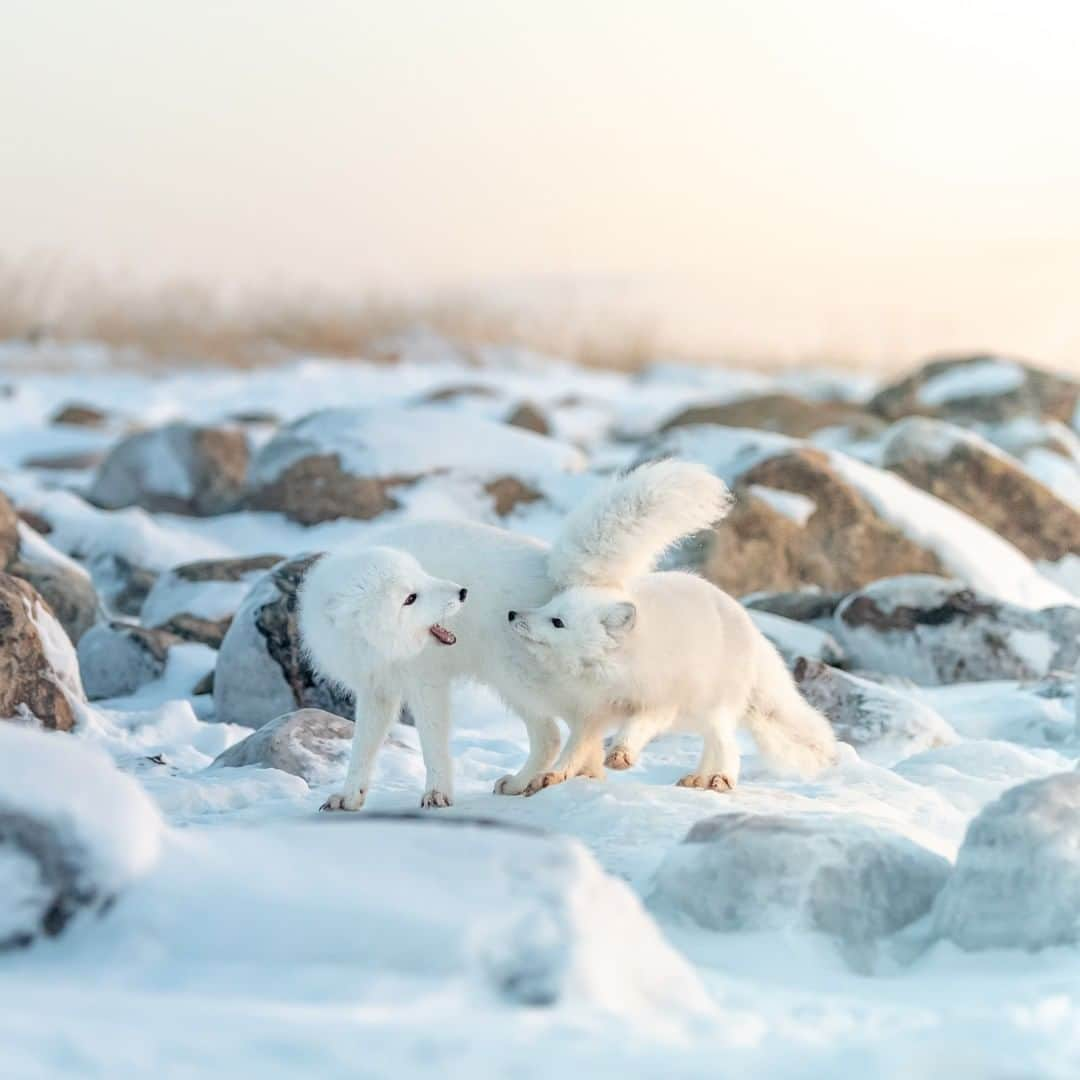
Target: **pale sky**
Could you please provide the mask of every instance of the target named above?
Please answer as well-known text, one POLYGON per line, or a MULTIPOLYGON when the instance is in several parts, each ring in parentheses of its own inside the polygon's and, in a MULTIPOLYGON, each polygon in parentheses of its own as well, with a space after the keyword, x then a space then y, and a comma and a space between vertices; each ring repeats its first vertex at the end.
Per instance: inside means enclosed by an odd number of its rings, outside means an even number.
POLYGON ((459 288, 528 303, 565 302, 655 323, 662 336, 688 348, 738 353, 912 355, 928 350, 990 347, 1080 366, 1080 6, 1067 0, 578 0, 449 0, 168 2, 144 0, 4 0, 0 64, 0 256, 49 255, 149 283, 184 275, 237 291, 270 283, 320 286, 338 293, 459 288))

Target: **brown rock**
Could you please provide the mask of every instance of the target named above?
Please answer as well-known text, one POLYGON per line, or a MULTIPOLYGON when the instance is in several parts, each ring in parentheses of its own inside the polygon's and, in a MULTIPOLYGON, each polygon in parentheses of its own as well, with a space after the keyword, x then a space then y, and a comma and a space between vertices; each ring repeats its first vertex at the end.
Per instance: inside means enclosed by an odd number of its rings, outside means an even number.
POLYGON ((178 565, 170 572, 182 580, 190 582, 218 581, 231 582, 241 581, 248 575, 256 571, 269 570, 285 558, 277 554, 267 554, 255 556, 232 558, 209 559, 178 565))
POLYGON ((534 432, 543 435, 548 435, 552 432, 550 425, 545 415, 535 406, 527 401, 517 407, 507 418, 505 422, 510 425, 534 432))
POLYGON ((881 518, 866 499, 833 470, 826 455, 814 449, 802 448, 765 460, 742 476, 733 512, 712 533, 706 534, 700 569, 709 580, 737 596, 760 591, 792 591, 811 584, 827 591, 849 591, 883 577, 907 573, 938 573, 942 570, 936 556, 913 543, 899 530, 881 518), (817 507, 802 526, 748 491, 752 484, 793 492, 813 500, 817 507))
POLYGON ((812 401, 787 394, 775 393, 719 404, 704 404, 687 408, 666 422, 660 430, 665 431, 678 427, 699 424, 708 424, 766 430, 802 438, 824 428, 843 425, 853 427, 861 433, 872 434, 882 426, 879 418, 852 404, 836 401, 812 401))
POLYGON ((204 644, 215 649, 219 648, 232 621, 232 615, 215 620, 203 618, 185 612, 176 614, 165 621, 157 628, 182 640, 204 644))
POLYGON ((19 519, 42 536, 47 536, 53 531, 53 527, 47 519, 35 511, 25 508, 19 508, 15 511, 19 519))
POLYGON ((66 454, 42 455, 35 455, 24 459, 21 463, 23 467, 47 470, 85 470, 95 468, 104 460, 106 455, 100 451, 86 451, 66 454))
POLYGON ((418 478, 398 476, 382 478, 352 475, 342 470, 339 454, 314 454, 305 457, 289 466, 272 481, 252 492, 248 499, 250 509, 283 512, 289 519, 307 526, 346 517, 368 520, 400 505, 389 493, 394 487, 414 482, 418 478))
POLYGON ((911 374, 882 389, 869 403, 870 410, 892 421, 907 415, 924 415, 991 423, 1022 415, 1071 422, 1080 398, 1080 382, 1042 370, 1031 365, 1012 361, 1002 361, 992 356, 977 355, 933 360, 911 374), (996 390, 991 379, 984 391, 953 397, 939 405, 920 401, 920 390, 935 378, 978 364, 1013 364, 1022 372, 1022 379, 1015 385, 996 390))
POLYGON ((883 465, 910 483, 955 506, 1003 537, 1032 559, 1055 562, 1070 554, 1080 555, 1080 513, 1014 461, 976 437, 937 421, 912 418, 899 424, 883 448, 883 465))
POLYGON ((451 401, 463 397, 470 397, 492 398, 497 396, 497 391, 491 387, 483 384, 452 384, 429 392, 418 398, 418 403, 434 403, 451 401))
POLYGON ((108 421, 108 415, 103 411, 93 406, 80 403, 71 403, 60 408, 51 418, 51 424, 90 427, 103 427, 108 421))
POLYGON ((511 476, 503 476, 486 484, 484 489, 493 499, 496 513, 500 516, 507 516, 519 505, 528 504, 539 500, 543 497, 539 492, 511 476))
POLYGON ((0 570, 5 569, 17 556, 19 548, 18 516, 7 496, 0 492, 0 570))
POLYGON ((44 600, 27 582, 0 572, 0 719, 20 719, 34 717, 45 728, 67 731, 73 729, 76 719, 73 704, 81 695, 81 690, 72 679, 56 669, 42 628, 53 616, 44 600))

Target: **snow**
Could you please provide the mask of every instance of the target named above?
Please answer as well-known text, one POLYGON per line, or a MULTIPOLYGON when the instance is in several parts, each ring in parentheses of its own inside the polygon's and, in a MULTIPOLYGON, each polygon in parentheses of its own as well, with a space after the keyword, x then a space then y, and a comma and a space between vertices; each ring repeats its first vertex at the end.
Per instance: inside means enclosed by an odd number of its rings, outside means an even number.
POLYGON ((800 526, 804 526, 817 507, 815 501, 799 494, 752 483, 748 488, 751 493, 800 526))
MULTIPOLYGON (((771 774, 746 740, 742 784, 727 796, 675 787, 698 760, 699 739, 679 733, 656 738, 633 769, 596 781, 577 779, 528 799, 493 796, 494 780, 519 767, 527 751, 523 724, 483 687, 461 686, 453 694, 456 806, 414 818, 425 778, 416 730, 397 726, 378 759, 367 807, 355 817, 320 815, 316 809, 341 780, 340 755, 303 778, 273 768, 209 766, 252 728, 215 721, 211 698, 191 692, 217 659, 204 645, 176 645, 161 676, 129 696, 82 707, 75 735, 46 735, 0 724, 0 805, 8 797, 83 836, 118 899, 101 917, 75 919, 61 936, 3 956, 0 972, 0 1035, 5 1076, 428 1076, 697 1076, 723 1069, 753 1077, 997 1075, 1003 1061, 1020 1061, 1032 1075, 1066 1078, 1080 1073, 1080 952, 1074 947, 968 953, 948 941, 927 940, 927 919, 908 927, 914 940, 884 939, 870 961, 799 918, 765 920, 755 929, 717 930, 646 902, 692 827, 724 813, 835 821, 840 832, 954 862, 973 817, 1015 784, 1075 770, 1080 755, 1075 677, 917 687, 896 678, 854 676, 901 736, 862 754, 843 744, 838 763, 812 782, 771 774), (926 720, 912 736, 904 717, 926 720)), ((406 359, 393 365, 306 360, 253 372, 121 373, 87 347, 75 373, 19 369, 14 400, 0 400, 0 489, 53 524, 48 543, 86 567, 117 554, 155 571, 203 558, 311 551, 361 541, 377 523, 424 514, 492 519, 471 475, 531 471, 545 499, 518 509, 504 525, 546 539, 602 474, 659 451, 704 461, 731 482, 766 457, 808 444, 779 435, 703 426, 643 442, 676 407, 782 389, 812 397, 869 394, 843 377, 796 370, 777 377, 665 366, 640 377, 546 365, 521 351, 484 350, 475 366, 430 335, 395 343, 406 359), (25 454, 114 445, 119 429, 83 432, 48 425, 55 408, 75 398, 151 425, 180 419, 215 424, 240 411, 271 410, 287 423, 318 410, 362 401, 365 415, 423 418, 424 441, 395 442, 392 430, 365 449, 346 426, 330 432, 365 467, 454 465, 453 473, 429 475, 402 494, 402 509, 373 523, 340 520, 306 529, 277 514, 244 512, 203 519, 92 508, 77 495, 84 478, 21 469, 25 454), (494 423, 526 399, 553 419, 554 440, 505 431, 494 423), (490 385, 496 396, 417 406, 432 389, 466 383, 490 385)), ((832 449, 833 465, 908 535, 921 536, 966 582, 1031 609, 1067 595, 1018 553, 964 516, 875 469, 869 446, 832 449)), ((825 653, 829 629, 758 614, 753 616, 791 651, 825 653)), ((0 845, 0 874, 9 898, 32 898, 40 883, 0 845)), ((181 603, 224 614, 236 599, 216 587, 181 603)), ((806 500, 785 492, 783 513, 807 514, 806 500)))
POLYGON ((975 397, 990 397, 1010 392, 1022 386, 1027 378, 1024 368, 1015 362, 998 359, 987 359, 954 367, 930 379, 920 387, 917 395, 919 403, 928 407, 939 407, 956 400, 975 397))

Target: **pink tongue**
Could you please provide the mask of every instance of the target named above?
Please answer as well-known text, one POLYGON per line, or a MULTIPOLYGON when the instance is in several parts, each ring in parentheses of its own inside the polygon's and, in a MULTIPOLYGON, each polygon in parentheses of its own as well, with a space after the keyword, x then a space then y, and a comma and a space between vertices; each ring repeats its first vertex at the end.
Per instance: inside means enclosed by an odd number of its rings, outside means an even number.
POLYGON ((453 645, 456 641, 456 637, 452 632, 437 624, 430 627, 430 633, 441 643, 445 645, 453 645))

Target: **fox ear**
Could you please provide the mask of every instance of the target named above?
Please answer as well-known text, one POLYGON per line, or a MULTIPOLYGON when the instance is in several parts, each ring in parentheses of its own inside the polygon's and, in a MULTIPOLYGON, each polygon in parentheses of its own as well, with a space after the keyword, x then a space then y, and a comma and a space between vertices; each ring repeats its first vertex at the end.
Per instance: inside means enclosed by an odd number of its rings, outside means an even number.
POLYGON ((600 621, 611 637, 617 638, 626 634, 633 626, 636 620, 636 606, 630 602, 619 602, 610 605, 601 613, 600 621))

